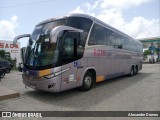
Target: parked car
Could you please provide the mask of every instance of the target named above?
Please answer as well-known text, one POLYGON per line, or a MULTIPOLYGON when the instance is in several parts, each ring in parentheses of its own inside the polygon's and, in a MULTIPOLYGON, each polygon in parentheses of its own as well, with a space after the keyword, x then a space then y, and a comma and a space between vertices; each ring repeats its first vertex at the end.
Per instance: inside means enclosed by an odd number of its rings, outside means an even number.
POLYGON ((152 54, 154 55, 147 55, 147 60, 148 58, 149 63, 153 63, 157 62, 158 58, 158 55, 156 54, 152 54))
POLYGON ((1 67, 0 70, 0 79, 4 77, 6 72, 5 73, 6 67, 1 67))
POLYGON ((0 63, 0 69, 2 67, 6 67, 5 72, 8 73, 10 72, 12 68, 10 62, 5 60, 1 60, 0 63))
POLYGON ((14 66, 11 62, 10 64, 10 65, 13 70, 13 66, 14 66))

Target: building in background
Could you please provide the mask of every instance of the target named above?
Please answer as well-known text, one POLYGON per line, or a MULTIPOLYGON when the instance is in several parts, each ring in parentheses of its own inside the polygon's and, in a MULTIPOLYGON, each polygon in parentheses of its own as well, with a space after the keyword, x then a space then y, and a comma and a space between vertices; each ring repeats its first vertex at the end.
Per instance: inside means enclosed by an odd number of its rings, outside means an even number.
POLYGON ((18 66, 21 61, 20 50, 20 45, 19 41, 15 47, 13 45, 13 41, 0 40, 0 50, 5 50, 5 52, 10 52, 10 55, 13 60, 17 59, 16 60, 16 66, 18 66))
POLYGON ((136 39, 143 43, 143 48, 145 49, 149 49, 150 46, 155 46, 155 48, 158 48, 160 45, 160 37, 154 37, 150 38, 136 39))
POLYGON ((160 37, 151 37, 153 38, 148 38, 138 39, 139 41, 143 43, 143 52, 146 50, 150 50, 151 52, 150 51, 151 56, 154 52, 155 54, 155 51, 157 51, 158 61, 160 60, 160 37))

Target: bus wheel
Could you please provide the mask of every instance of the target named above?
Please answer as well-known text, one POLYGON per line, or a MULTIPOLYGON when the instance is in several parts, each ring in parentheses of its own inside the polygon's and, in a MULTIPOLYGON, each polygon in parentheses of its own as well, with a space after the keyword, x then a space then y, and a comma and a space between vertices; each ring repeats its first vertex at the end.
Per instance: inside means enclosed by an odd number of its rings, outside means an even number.
POLYGON ((134 68, 134 75, 136 75, 138 73, 138 69, 136 65, 134 68))
POLYGON ((129 72, 128 76, 131 77, 134 75, 134 66, 131 66, 130 73, 129 72))
POLYGON ((93 87, 94 81, 94 80, 93 76, 91 72, 87 71, 85 74, 85 75, 83 79, 83 83, 81 87, 80 86, 80 90, 84 91, 88 91, 89 90, 93 87))

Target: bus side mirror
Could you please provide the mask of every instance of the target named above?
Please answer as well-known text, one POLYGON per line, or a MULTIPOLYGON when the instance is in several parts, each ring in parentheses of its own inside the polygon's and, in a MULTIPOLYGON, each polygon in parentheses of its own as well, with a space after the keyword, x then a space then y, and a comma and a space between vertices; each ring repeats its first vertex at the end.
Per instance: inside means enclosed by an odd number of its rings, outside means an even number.
POLYGON ((70 32, 83 32, 83 30, 72 27, 68 26, 67 26, 62 25, 58 26, 52 29, 50 35, 50 43, 56 43, 58 36, 59 33, 63 31, 67 31, 66 30, 70 32))
MULTIPOLYGON (((17 36, 16 36, 13 41, 13 46, 15 47, 16 44, 19 39, 26 37, 30 37, 30 34, 25 34, 17 36)), ((21 58, 23 63, 24 63, 25 57, 25 52, 26 48, 21 48, 21 58)))
POLYGON ((23 65, 25 62, 25 57, 26 47, 22 47, 20 50, 21 57, 23 65))
POLYGON ((30 34, 24 34, 22 35, 16 36, 13 41, 13 45, 15 46, 18 40, 25 37, 30 37, 30 34))

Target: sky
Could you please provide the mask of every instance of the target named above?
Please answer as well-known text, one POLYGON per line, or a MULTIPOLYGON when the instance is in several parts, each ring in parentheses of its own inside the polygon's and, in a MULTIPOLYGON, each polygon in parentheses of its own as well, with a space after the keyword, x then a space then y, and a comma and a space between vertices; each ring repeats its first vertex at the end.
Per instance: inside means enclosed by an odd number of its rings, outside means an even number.
MULTIPOLYGON (((136 39, 151 37, 155 37, 160 36, 160 0, 26 0, 0 0, 0 40, 8 40, 12 41, 15 36, 22 34, 31 34, 35 26, 40 22, 47 19, 61 16, 72 13, 81 13, 88 14, 95 17, 125 33, 136 39)), ((24 39, 20 41, 21 47, 26 46, 28 40, 24 39)))

